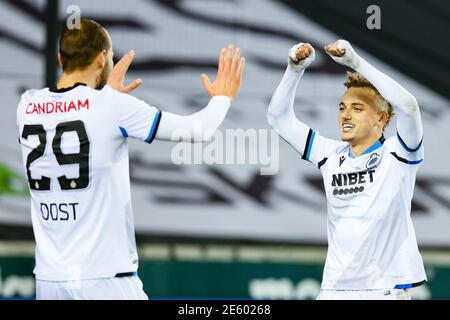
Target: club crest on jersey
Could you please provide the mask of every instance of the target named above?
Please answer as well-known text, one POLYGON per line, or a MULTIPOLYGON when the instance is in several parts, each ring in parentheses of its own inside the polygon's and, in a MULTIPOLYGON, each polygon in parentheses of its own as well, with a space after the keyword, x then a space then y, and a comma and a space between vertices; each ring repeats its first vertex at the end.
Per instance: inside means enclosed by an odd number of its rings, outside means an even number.
POLYGON ((366 168, 369 169, 369 170, 374 168, 377 167, 378 163, 380 159, 380 155, 377 153, 372 153, 370 156, 368 161, 366 165, 366 168))

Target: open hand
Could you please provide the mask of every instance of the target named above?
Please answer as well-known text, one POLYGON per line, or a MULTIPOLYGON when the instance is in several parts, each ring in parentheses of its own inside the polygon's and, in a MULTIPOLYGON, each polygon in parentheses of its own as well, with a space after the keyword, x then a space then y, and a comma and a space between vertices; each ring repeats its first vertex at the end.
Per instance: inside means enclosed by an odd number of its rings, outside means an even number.
POLYGON ((135 54, 134 49, 123 56, 119 62, 115 65, 108 78, 107 84, 116 90, 123 93, 129 93, 137 88, 144 82, 140 79, 135 80, 130 84, 128 86, 124 86, 123 82, 124 82, 126 74, 133 60, 134 60, 135 54))
POLYGON ((240 58, 240 48, 236 48, 234 52, 234 45, 229 45, 228 50, 224 48, 221 50, 217 73, 214 83, 212 83, 206 74, 202 74, 201 78, 205 89, 210 96, 228 96, 232 101, 235 98, 240 88, 242 76, 245 66, 245 58, 240 58))

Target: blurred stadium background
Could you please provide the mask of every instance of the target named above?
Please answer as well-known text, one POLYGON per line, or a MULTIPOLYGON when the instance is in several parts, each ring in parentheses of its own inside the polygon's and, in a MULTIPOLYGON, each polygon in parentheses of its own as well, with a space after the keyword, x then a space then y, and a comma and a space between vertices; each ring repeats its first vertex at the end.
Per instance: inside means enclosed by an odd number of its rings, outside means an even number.
MULTIPOLYGON (((67 8, 72 5, 80 6, 82 15, 98 21, 111 32, 116 58, 133 48, 137 55, 128 78, 144 78, 144 85, 133 94, 166 111, 188 114, 206 105, 208 98, 203 91, 199 76, 203 72, 213 75, 219 49, 231 42, 241 47, 248 60, 241 93, 221 128, 266 129, 265 112, 270 98, 284 71, 287 51, 296 42, 309 42, 318 50, 316 61, 303 78, 298 94, 296 107, 306 122, 326 136, 337 139, 337 104, 343 91, 344 69, 327 59, 320 49, 339 38, 349 39, 359 53, 391 75, 416 95, 421 107, 425 133, 426 161, 419 172, 413 202, 412 215, 425 264, 429 282, 413 291, 413 299, 450 299, 450 168, 449 163, 450 109, 449 52, 450 2, 441 0, 406 1, 242 0, 134 0, 126 1, 60 0, 1 0, 0 21, 0 92, 2 101, 0 123, 2 135, 0 142, 0 298, 32 298, 34 294, 34 244, 29 211, 29 197, 22 169, 15 122, 15 110, 21 93, 28 88, 40 88, 56 81, 55 38, 68 15, 67 8), (381 30, 370 30, 366 27, 367 7, 375 3, 381 8, 381 30)), ((261 176, 257 165, 173 165, 169 158, 174 144, 157 142, 149 146, 131 141, 130 148, 132 190, 136 230, 140 256, 140 275, 147 293, 154 298, 223 298, 314 299, 319 290, 326 250, 326 208, 320 173, 294 153, 287 144, 280 140, 280 171, 275 176, 261 176)))

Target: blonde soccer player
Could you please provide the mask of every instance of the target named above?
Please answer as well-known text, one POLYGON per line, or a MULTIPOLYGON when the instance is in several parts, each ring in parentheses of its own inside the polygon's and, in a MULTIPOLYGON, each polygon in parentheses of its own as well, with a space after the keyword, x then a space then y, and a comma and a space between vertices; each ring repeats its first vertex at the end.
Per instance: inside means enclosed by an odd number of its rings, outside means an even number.
POLYGON ((419 107, 415 97, 399 84, 359 56, 347 41, 340 40, 325 47, 325 52, 336 62, 353 69, 355 73, 348 73, 345 85, 347 89, 337 104, 339 111, 337 122, 339 127, 341 141, 332 140, 324 137, 297 118, 293 107, 297 86, 307 67, 314 61, 315 49, 307 43, 300 43, 289 50, 288 67, 272 98, 267 114, 267 119, 272 128, 299 153, 319 170, 323 177, 327 202, 327 218, 328 250, 319 299, 411 299, 408 289, 426 283, 426 277, 422 259, 419 252, 411 217, 411 204, 417 171, 424 159, 423 132, 419 107), (397 134, 385 140, 384 131, 396 111, 397 134))

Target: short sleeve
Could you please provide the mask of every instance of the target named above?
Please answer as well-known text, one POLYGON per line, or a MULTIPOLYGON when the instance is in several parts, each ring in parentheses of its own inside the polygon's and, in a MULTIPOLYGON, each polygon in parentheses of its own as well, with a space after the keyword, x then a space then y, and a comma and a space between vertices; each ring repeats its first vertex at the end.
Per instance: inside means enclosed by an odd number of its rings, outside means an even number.
POLYGON ((123 94, 109 87, 112 99, 111 103, 114 107, 113 108, 117 128, 124 137, 136 139, 150 143, 154 140, 162 115, 160 110, 154 107, 149 105, 143 101, 128 94, 123 94))
POLYGON ((306 141, 304 151, 301 158, 310 162, 315 166, 320 169, 324 165, 328 159, 332 154, 336 153, 339 147, 343 146, 343 143, 338 141, 326 138, 321 136, 320 133, 310 128, 306 141))

